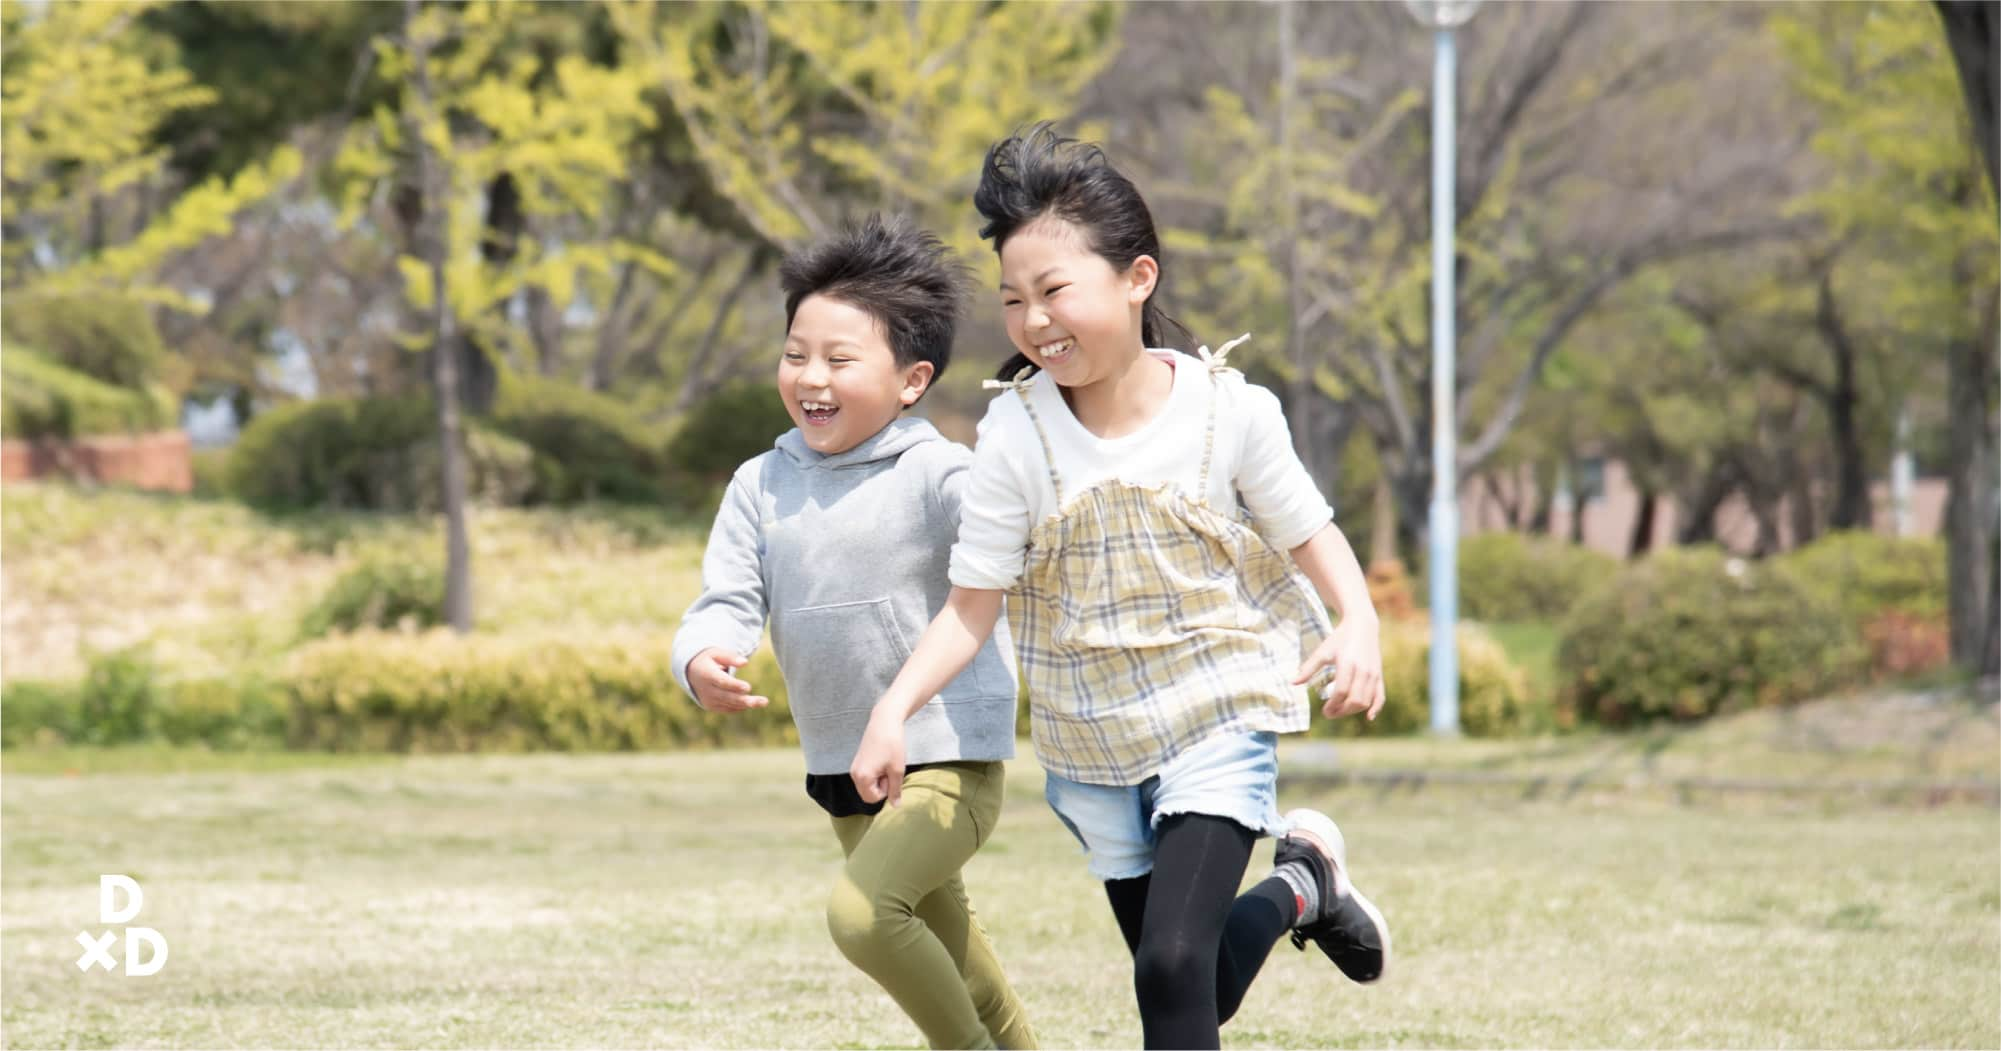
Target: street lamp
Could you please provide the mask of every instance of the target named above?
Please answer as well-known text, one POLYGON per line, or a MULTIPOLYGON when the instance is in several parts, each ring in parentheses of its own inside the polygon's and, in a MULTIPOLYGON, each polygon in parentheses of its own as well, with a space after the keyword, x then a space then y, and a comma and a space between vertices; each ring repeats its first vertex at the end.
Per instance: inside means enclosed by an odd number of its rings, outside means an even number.
POLYGON ((1420 22, 1434 30, 1435 49, 1432 106, 1432 361, 1433 485, 1428 521, 1431 636, 1429 667, 1430 729, 1442 737, 1460 734, 1458 655, 1456 650, 1458 513, 1456 464, 1454 259, 1455 225, 1455 100, 1456 58, 1454 30, 1472 17, 1480 0, 1405 0, 1407 9, 1420 22))

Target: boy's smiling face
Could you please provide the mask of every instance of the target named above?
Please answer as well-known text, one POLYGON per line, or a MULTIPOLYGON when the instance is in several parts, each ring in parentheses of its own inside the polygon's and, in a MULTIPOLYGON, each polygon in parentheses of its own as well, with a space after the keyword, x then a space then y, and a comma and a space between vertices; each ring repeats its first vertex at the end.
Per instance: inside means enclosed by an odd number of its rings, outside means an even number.
POLYGON ((802 300, 795 311, 777 374, 777 385, 788 412, 810 448, 826 456, 848 451, 878 433, 924 393, 934 369, 928 361, 899 366, 881 325, 869 313, 843 300, 816 294, 802 300))

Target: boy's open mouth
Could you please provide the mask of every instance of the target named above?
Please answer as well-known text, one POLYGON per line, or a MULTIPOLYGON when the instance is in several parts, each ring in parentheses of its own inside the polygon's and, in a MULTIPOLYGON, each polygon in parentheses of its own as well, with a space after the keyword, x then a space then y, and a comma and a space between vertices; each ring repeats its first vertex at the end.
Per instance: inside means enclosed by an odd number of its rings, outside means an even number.
POLYGON ((804 416, 808 422, 817 425, 828 424, 839 411, 838 406, 820 402, 810 401, 802 401, 800 405, 804 416))

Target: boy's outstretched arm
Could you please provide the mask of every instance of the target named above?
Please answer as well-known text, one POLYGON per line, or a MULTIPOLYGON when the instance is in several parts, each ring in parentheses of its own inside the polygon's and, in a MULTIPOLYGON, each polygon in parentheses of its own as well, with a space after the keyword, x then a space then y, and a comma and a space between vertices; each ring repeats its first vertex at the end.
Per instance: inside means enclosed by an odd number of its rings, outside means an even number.
POLYGON ((731 675, 758 647, 768 611, 762 573, 762 549, 757 511, 746 471, 731 479, 714 522, 702 561, 702 591, 683 616, 672 643, 673 674, 700 706, 714 710, 735 710, 762 705, 743 703, 755 699, 752 687, 731 675))
POLYGON ((1378 618, 1368 591, 1367 579, 1346 537, 1332 521, 1289 554, 1315 587, 1324 603, 1337 611, 1340 619, 1332 634, 1301 662, 1294 683, 1304 684, 1330 663, 1335 667, 1335 679, 1324 692, 1323 714, 1330 719, 1364 712, 1373 721, 1386 703, 1378 618))
POLYGON ((893 806, 899 803, 904 767, 904 723, 967 667, 991 635, 1002 611, 1004 591, 953 587, 940 613, 933 619, 892 684, 875 705, 865 734, 849 771, 862 800, 872 803, 886 798, 893 806))

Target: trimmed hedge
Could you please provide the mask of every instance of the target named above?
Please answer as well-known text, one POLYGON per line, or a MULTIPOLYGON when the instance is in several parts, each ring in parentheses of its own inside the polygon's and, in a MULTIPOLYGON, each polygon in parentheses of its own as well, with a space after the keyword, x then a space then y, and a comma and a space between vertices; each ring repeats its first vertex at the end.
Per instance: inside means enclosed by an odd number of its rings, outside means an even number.
MULTIPOLYGON (((1503 648, 1478 624, 1460 624, 1456 632, 1459 654, 1461 728, 1470 737, 1522 736, 1550 732, 1556 728, 1558 716, 1552 699, 1532 696, 1525 672, 1511 661, 1503 648)), ((1331 721, 1317 715, 1321 699, 1316 692, 1312 735, 1334 737, 1386 736, 1420 733, 1430 726, 1429 672, 1430 626, 1427 620, 1384 621, 1381 634, 1387 701, 1375 722, 1358 715, 1331 721)))
POLYGON ((132 389, 106 383, 17 345, 9 345, 0 356, 0 433, 8 438, 68 440, 98 435, 142 434, 177 426, 178 410, 174 397, 160 386, 132 389))
POLYGON ((534 453, 534 484, 524 496, 527 503, 562 505, 597 500, 656 503, 663 499, 665 464, 664 441, 623 404, 607 396, 552 380, 510 374, 503 380, 493 414, 493 427, 526 444, 534 453))
POLYGON ((1568 615, 1593 587, 1617 572, 1621 561, 1599 552, 1548 537, 1533 537, 1511 532, 1491 532, 1464 538, 1458 554, 1460 610, 1466 617, 1493 622, 1553 619, 1568 615))
POLYGON ((677 686, 670 668, 670 641, 666 635, 587 639, 457 636, 442 631, 419 635, 361 633, 312 643, 293 654, 278 682, 292 704, 291 743, 296 747, 331 750, 420 752, 633 750, 797 742, 778 671, 767 652, 754 659, 746 674, 773 702, 765 709, 728 715, 703 711, 677 686))
POLYGON ((144 647, 93 655, 85 678, 73 683, 14 681, 0 689, 0 747, 76 745, 112 746, 160 741, 178 745, 200 744, 217 749, 276 748, 285 743, 288 718, 284 698, 262 679, 167 681, 144 647))
MULTIPOLYGON (((439 458, 434 405, 427 396, 364 399, 328 399, 291 403, 260 414, 245 427, 231 452, 226 481, 231 495, 263 510, 288 510, 325 507, 356 509, 434 511, 439 507, 439 458)), ((518 504, 534 483, 532 449, 470 417, 465 428, 471 496, 476 503, 492 506, 518 504)))
POLYGON ((1724 713, 1798 703, 1857 680, 1862 667, 1861 649, 1834 602, 1778 565, 1750 563, 1706 548, 1661 551, 1631 566, 1593 592, 1566 622, 1557 657, 1567 712, 1582 720, 1618 725, 1660 720, 1693 721, 1724 713))

